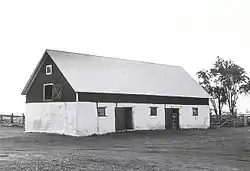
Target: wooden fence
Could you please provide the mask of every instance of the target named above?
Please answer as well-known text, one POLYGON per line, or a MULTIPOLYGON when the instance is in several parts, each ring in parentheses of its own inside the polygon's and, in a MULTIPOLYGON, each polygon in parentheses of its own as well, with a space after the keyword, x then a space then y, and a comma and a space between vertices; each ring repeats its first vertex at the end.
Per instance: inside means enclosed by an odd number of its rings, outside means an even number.
POLYGON ((211 120, 210 118, 211 123, 211 127, 237 127, 250 126, 250 116, 248 115, 239 115, 235 116, 229 115, 222 115, 220 121, 218 119, 216 115, 211 115, 211 120))
POLYGON ((13 113, 11 114, 0 114, 0 125, 3 126, 11 126, 24 127, 25 123, 25 115, 23 114, 18 114, 18 115, 13 113))

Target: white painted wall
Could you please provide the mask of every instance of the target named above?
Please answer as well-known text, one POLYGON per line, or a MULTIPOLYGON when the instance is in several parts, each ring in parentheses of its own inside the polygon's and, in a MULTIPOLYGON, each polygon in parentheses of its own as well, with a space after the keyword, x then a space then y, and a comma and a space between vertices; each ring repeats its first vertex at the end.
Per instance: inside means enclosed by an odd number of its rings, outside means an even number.
MULTIPOLYGON (((165 129, 165 107, 174 108, 179 108, 180 112, 180 128, 185 129, 195 128, 204 129, 209 128, 210 124, 209 111, 209 106, 201 105, 175 105, 153 104, 145 104, 123 103, 118 103, 116 107, 132 107, 133 117, 133 124, 135 130, 144 130, 161 129, 165 129), (158 107, 158 112, 157 116, 150 116, 150 107, 158 107), (192 107, 197 107, 199 111, 199 116, 192 116, 192 107)), ((96 103, 86 102, 80 102, 78 111, 78 135, 83 136, 94 134, 102 134, 106 133, 115 132, 115 109, 116 103, 98 103, 98 106, 103 107, 107 107, 106 111, 107 117, 97 117, 96 103)))
POLYGON ((181 113, 180 123, 181 127, 179 128, 184 129, 195 128, 202 129, 206 129, 210 127, 210 120, 209 107, 207 106, 197 106, 199 111, 199 116, 192 116, 192 106, 186 106, 186 107, 181 109, 181 113))
POLYGON ((26 116, 25 125, 25 131, 28 132, 40 132, 55 133, 69 135, 75 135, 76 133, 76 124, 77 104, 75 103, 53 102, 51 103, 27 103, 26 106, 25 118, 26 116))
MULTIPOLYGON (((86 136, 94 134, 103 134, 108 133, 115 132, 115 103, 98 103, 98 107, 106 107, 106 117, 97 117, 97 107, 96 103, 88 102, 59 103, 58 103, 30 103, 26 104, 26 132, 43 132, 64 134, 69 135, 82 136, 86 136)), ((165 129, 165 108, 179 108, 180 114, 180 125, 180 129, 200 128, 204 129, 210 126, 209 110, 209 106, 203 105, 175 105, 153 104, 145 104, 123 103, 119 103, 116 107, 132 107, 134 130, 141 130, 165 129), (157 116, 150 116, 150 107, 158 107, 158 112, 157 116), (192 116, 192 107, 197 107, 199 111, 199 116, 192 116)))
POLYGON ((160 129, 165 129, 165 112, 164 105, 154 104, 118 104, 118 107, 132 107, 133 117, 134 129, 137 130, 143 130, 160 129), (157 116, 150 116, 150 107, 158 107, 158 112, 157 116))
POLYGON ((179 125, 181 129, 188 129, 195 128, 202 129, 206 129, 210 127, 210 121, 209 106, 207 105, 166 105, 166 108, 179 108, 180 117, 179 118, 179 125), (192 116, 193 114, 192 108, 194 107, 198 108, 198 116, 192 116))
POLYGON ((115 132, 115 104, 113 103, 109 103, 103 104, 105 103, 98 103, 99 108, 100 107, 106 107, 106 117, 97 117, 97 107, 96 103, 86 102, 79 102, 78 109, 78 123, 77 121, 78 128, 77 135, 82 136, 86 136, 94 134, 103 134, 113 132, 115 132))

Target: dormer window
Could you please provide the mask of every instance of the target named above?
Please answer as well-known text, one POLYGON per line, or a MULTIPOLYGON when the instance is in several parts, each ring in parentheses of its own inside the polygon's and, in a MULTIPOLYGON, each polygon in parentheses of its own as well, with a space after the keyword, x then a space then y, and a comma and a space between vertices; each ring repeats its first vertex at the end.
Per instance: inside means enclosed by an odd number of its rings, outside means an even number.
POLYGON ((52 73, 52 65, 46 65, 46 75, 51 75, 52 73))

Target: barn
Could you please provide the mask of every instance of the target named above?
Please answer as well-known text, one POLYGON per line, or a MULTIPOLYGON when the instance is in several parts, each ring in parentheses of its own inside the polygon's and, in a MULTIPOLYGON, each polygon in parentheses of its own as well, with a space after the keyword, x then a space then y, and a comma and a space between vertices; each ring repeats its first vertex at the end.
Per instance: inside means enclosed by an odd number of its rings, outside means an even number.
POLYGON ((53 133, 77 136, 84 136, 130 130, 175 129, 189 129, 194 128, 205 129, 210 127, 209 102, 209 95, 182 67, 121 59, 53 50, 46 50, 43 55, 23 90, 21 94, 26 96, 25 113, 26 120, 25 129, 26 132, 42 132, 53 133))

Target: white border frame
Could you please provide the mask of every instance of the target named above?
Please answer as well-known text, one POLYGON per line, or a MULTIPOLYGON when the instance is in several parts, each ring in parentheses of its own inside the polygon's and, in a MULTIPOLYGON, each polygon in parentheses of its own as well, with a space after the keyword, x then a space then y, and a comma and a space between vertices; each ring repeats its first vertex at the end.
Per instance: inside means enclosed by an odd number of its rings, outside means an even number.
POLYGON ((53 70, 51 69, 53 69, 52 66, 53 65, 46 65, 46 70, 45 68, 46 71, 45 70, 46 75, 52 75, 53 70), (51 72, 47 72, 48 71, 47 68, 50 68, 51 72))
POLYGON ((195 106, 192 106, 191 110, 192 108, 192 116, 194 117, 198 117, 199 115, 199 108, 195 106), (194 109, 197 109, 197 115, 193 115, 194 109))
POLYGON ((107 117, 107 107, 105 106, 98 106, 97 109, 97 117, 107 117), (99 108, 105 109, 104 110, 104 114, 106 115, 102 116, 99 116, 99 108))
POLYGON ((47 83, 43 85, 43 101, 53 101, 53 87, 52 90, 52 99, 49 99, 45 100, 45 86, 52 85, 53 86, 55 84, 51 83, 47 83))
POLYGON ((158 115, 158 107, 154 106, 150 106, 149 109, 149 116, 152 117, 157 117, 158 115), (156 115, 151 115, 151 112, 152 108, 156 108, 156 115))

